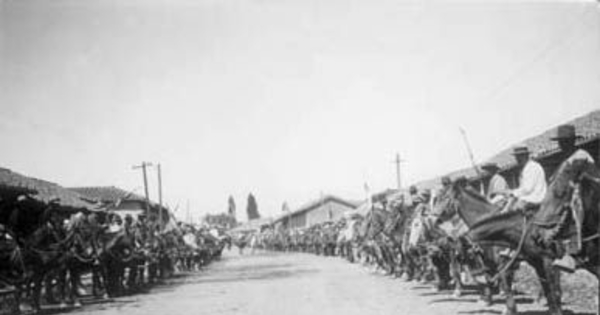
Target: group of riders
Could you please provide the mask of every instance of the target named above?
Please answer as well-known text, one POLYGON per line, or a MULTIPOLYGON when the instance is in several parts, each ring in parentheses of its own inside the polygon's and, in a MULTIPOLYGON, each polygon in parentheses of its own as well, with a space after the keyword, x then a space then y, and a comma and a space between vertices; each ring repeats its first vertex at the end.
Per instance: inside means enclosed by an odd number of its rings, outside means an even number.
POLYGON ((190 271, 199 270, 215 259, 219 258, 224 247, 231 243, 223 230, 207 227, 199 227, 179 222, 172 222, 167 226, 144 216, 120 215, 113 211, 104 210, 92 211, 67 211, 54 199, 37 208, 32 203, 33 197, 23 194, 13 203, 8 204, 1 198, 2 212, 0 227, 0 289, 13 291, 14 301, 4 300, 2 307, 16 313, 29 305, 34 313, 40 312, 42 304, 59 304, 61 308, 70 304, 79 307, 81 297, 106 299, 133 294, 146 290, 152 285, 174 275, 178 271, 190 271))
POLYGON ((541 284, 540 301, 544 295, 551 315, 562 314, 560 280, 560 271, 573 272, 578 268, 584 268, 599 277, 599 244, 600 172, 592 156, 586 151, 577 147, 578 136, 573 125, 563 125, 558 128, 554 139, 560 149, 553 175, 548 179, 543 166, 534 159, 526 146, 515 147, 513 153, 520 174, 517 187, 511 189, 497 164, 487 163, 478 167, 479 178, 486 178, 487 189, 481 189, 465 178, 442 178, 440 189, 435 192, 410 186, 409 193, 373 201, 371 209, 364 217, 353 212, 336 222, 327 222, 304 229, 287 230, 270 227, 234 242, 268 250, 304 252, 327 256, 341 256, 352 262, 363 262, 406 280, 433 281, 439 290, 453 289, 455 295, 461 296, 464 282, 472 282, 479 288, 484 302, 491 305, 493 293, 504 294, 506 301, 505 314, 516 314, 517 309, 512 286, 516 269, 522 261, 534 268, 541 284))

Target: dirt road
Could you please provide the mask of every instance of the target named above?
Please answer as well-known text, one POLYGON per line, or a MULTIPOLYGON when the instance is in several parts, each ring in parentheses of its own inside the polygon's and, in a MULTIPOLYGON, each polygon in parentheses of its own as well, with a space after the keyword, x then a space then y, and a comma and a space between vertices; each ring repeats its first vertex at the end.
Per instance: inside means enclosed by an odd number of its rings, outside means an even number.
MULTIPOLYGON (((291 315, 338 314, 349 315, 392 314, 396 315, 407 314, 500 314, 503 308, 501 299, 493 307, 486 307, 479 303, 476 294, 471 292, 460 298, 453 298, 450 292, 436 292, 431 285, 404 282, 369 270, 358 264, 351 264, 339 258, 320 257, 307 254, 290 254, 264 253, 240 256, 232 252, 226 252, 223 260, 212 264, 206 271, 174 279, 167 284, 153 288, 149 293, 122 298, 107 303, 86 305, 74 313, 97 314, 110 314, 121 313, 131 315, 170 314, 215 314, 228 315, 241 314, 264 315, 291 315)), ((526 314, 544 314, 544 309, 533 304, 529 297, 518 297, 522 303, 518 307, 526 314)))

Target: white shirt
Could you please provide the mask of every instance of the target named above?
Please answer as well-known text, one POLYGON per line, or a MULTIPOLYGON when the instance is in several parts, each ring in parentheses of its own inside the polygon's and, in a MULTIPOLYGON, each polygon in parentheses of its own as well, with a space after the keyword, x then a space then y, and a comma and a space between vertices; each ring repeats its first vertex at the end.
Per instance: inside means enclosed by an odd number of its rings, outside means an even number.
POLYGON ((544 171, 541 165, 537 162, 533 160, 529 160, 525 165, 521 173, 520 180, 520 187, 513 191, 513 195, 519 199, 534 204, 540 204, 545 196, 547 189, 547 185, 544 171))
POLYGON ((579 149, 567 159, 568 163, 570 163, 576 160, 586 160, 591 163, 595 163, 594 159, 593 158, 587 151, 580 149, 579 149))

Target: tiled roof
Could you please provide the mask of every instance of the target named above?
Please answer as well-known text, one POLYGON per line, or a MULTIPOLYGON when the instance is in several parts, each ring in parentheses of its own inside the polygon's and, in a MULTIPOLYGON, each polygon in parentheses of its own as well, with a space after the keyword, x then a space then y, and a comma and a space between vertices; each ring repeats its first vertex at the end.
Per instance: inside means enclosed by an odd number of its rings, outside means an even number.
MULTIPOLYGON (((484 163, 490 162, 498 164, 502 170, 507 170, 516 166, 516 161, 512 153, 512 149, 518 145, 524 145, 528 147, 534 158, 540 158, 558 152, 559 148, 556 142, 550 139, 556 135, 558 125, 536 136, 524 140, 504 150, 484 161, 484 163)), ((564 124, 571 124, 575 126, 577 133, 583 137, 578 143, 580 144, 595 140, 600 138, 600 110, 597 110, 567 122, 564 124)), ((473 166, 455 171, 444 175, 454 179, 460 177, 465 177, 473 179, 479 177, 473 166)), ((433 179, 422 181, 415 184, 419 189, 432 189, 441 186, 440 176, 433 179)))
POLYGON ((145 198, 136 194, 129 192, 117 187, 113 186, 98 186, 96 187, 73 187, 68 189, 76 192, 80 194, 90 201, 99 202, 97 201, 105 202, 114 203, 120 200, 124 200, 139 201, 144 202, 145 198))
MULTIPOLYGON (((524 145, 528 147, 531 152, 533 152, 533 157, 538 157, 547 155, 558 151, 558 146, 556 141, 550 139, 556 135, 558 125, 538 135, 530 138, 529 138, 515 145, 524 145)), ((600 136, 600 110, 597 110, 590 113, 567 122, 565 123, 574 125, 578 134, 584 137, 580 142, 585 142, 600 136)), ((487 162, 493 162, 498 164, 503 170, 514 166, 516 162, 512 154, 513 146, 504 150, 487 160, 487 162)))
POLYGON ((85 201, 79 193, 70 190, 51 182, 23 175, 4 168, 0 168, 0 186, 2 191, 10 191, 26 193, 38 201, 45 203, 55 200, 60 206, 68 208, 76 209, 97 210, 93 204, 85 201))

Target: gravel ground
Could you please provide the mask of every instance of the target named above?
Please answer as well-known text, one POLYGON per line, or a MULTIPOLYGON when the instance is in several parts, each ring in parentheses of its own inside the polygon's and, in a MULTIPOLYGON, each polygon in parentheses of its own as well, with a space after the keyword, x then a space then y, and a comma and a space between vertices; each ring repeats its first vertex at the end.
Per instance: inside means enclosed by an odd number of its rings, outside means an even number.
MULTIPOLYGON (((486 307, 479 303, 475 292, 469 292, 460 298, 453 298, 450 292, 436 292, 431 285, 405 282, 382 275, 357 264, 351 264, 340 259, 301 254, 261 253, 241 256, 233 252, 225 252, 223 260, 212 264, 203 272, 186 275, 172 279, 167 283, 154 288, 148 293, 118 299, 108 302, 89 304, 70 313, 93 314, 112 314, 121 313, 130 315, 171 314, 216 314, 229 315, 240 314, 259 315, 282 314, 291 315, 338 314, 349 315, 390 314, 398 315, 407 314, 501 314, 503 300, 497 300, 495 305, 486 307)), ((592 313, 596 304, 595 294, 597 285, 594 278, 583 272, 563 278, 573 291, 565 294, 566 309, 585 314, 592 313), (585 281, 585 285, 577 285, 577 281, 585 281)), ((529 268, 523 267, 519 272, 518 289, 526 293, 535 292, 537 284, 529 268)), ((521 314, 536 315, 545 313, 545 308, 532 303, 531 295, 519 296, 521 314)))

